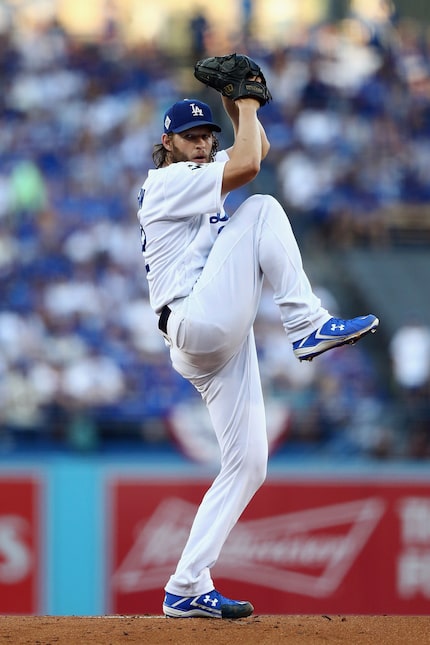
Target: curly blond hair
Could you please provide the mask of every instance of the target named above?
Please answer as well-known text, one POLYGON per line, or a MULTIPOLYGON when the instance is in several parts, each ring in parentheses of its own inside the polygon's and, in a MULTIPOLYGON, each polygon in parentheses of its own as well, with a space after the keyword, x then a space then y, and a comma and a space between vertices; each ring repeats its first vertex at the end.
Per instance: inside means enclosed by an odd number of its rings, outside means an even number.
MULTIPOLYGON (((160 143, 153 146, 152 158, 155 166, 158 169, 170 162, 168 158, 169 152, 162 143, 160 143)), ((214 133, 213 136, 213 142, 211 152, 211 161, 214 161, 217 152, 219 148, 219 142, 214 133)), ((168 136, 172 137, 174 133, 169 133, 168 136)))

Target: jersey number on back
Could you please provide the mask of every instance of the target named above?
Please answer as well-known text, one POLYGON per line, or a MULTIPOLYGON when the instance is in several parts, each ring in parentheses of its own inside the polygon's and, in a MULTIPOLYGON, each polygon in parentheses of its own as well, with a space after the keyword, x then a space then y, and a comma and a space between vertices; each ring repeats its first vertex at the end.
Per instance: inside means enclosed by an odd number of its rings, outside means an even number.
MULTIPOLYGON (((141 246, 142 253, 145 253, 146 247, 146 235, 144 230, 142 226, 140 226, 141 246)), ((141 188, 138 194, 138 201, 139 209, 141 209, 142 208, 143 200, 145 192, 143 188, 141 188)), ((146 264, 145 267, 148 273, 150 269, 148 264, 146 264)))

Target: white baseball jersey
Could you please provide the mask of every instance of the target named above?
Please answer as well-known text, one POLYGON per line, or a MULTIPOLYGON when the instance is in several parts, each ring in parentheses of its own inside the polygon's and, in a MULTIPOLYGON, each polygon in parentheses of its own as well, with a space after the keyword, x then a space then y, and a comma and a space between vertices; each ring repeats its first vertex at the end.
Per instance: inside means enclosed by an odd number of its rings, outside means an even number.
POLYGON ((164 305, 189 294, 203 269, 210 250, 216 238, 228 219, 223 207, 226 196, 221 194, 224 166, 229 157, 225 151, 219 151, 214 163, 200 164, 189 162, 178 162, 163 168, 150 170, 140 192, 138 217, 142 232, 142 247, 147 273, 151 306, 158 314, 164 305))

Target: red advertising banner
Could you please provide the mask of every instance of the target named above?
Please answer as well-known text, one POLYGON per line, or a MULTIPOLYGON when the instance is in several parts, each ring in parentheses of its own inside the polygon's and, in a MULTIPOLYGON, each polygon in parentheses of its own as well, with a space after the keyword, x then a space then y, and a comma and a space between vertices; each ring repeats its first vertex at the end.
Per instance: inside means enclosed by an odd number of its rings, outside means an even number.
MULTIPOLYGON (((224 595, 250 600, 259 614, 305 614, 328 613, 364 614, 430 614, 430 485, 408 482, 368 481, 363 482, 314 480, 308 482, 287 479, 267 482, 257 494, 232 532, 212 573, 217 586, 224 595)), ((110 612, 124 614, 160 614, 164 587, 178 560, 199 502, 210 482, 170 481, 163 483, 148 480, 119 478, 110 482, 108 503, 112 511, 106 533, 112 537, 109 553, 109 572, 108 603, 110 612)))
POLYGON ((41 484, 39 480, 30 476, 16 476, 11 474, 0 477, 0 615, 12 614, 31 615, 39 613, 41 602, 40 594, 41 590, 40 580, 42 567, 41 562, 41 545, 40 534, 41 512, 40 506, 41 490, 41 484))

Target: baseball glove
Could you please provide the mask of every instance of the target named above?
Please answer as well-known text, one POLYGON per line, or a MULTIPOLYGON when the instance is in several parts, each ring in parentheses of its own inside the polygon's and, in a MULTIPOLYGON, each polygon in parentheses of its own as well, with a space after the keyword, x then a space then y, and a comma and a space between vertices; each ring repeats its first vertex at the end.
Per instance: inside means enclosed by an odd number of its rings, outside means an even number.
POLYGON ((197 61, 195 65, 194 75, 198 80, 220 92, 223 95, 233 100, 249 97, 257 99, 261 105, 265 105, 272 97, 261 69, 255 61, 245 55, 234 53, 230 55, 211 57, 197 61), (261 81, 253 80, 249 80, 253 77, 259 77, 261 81))

